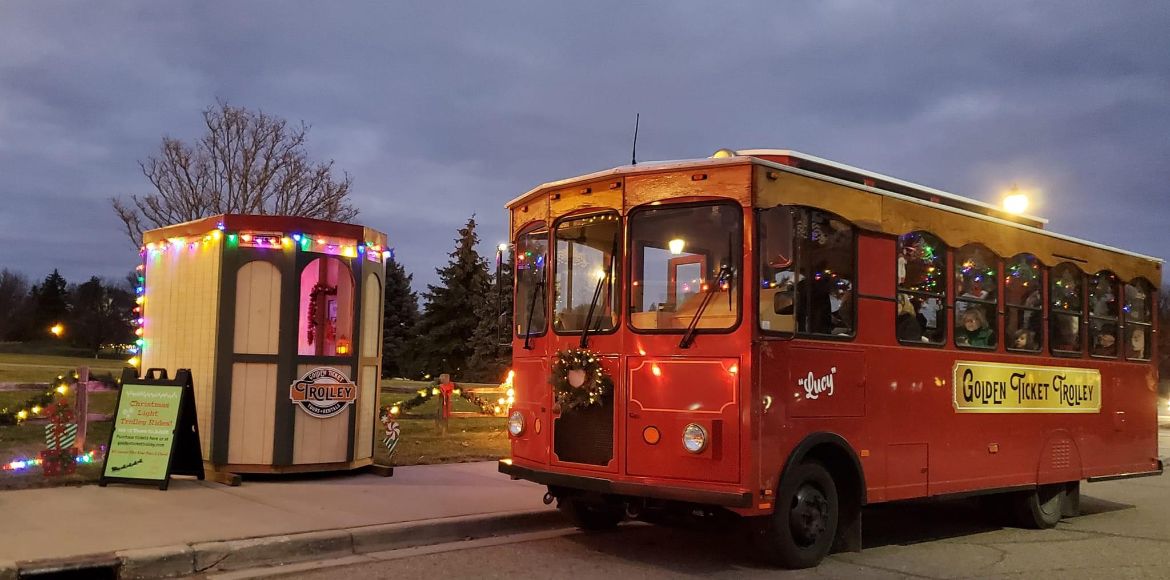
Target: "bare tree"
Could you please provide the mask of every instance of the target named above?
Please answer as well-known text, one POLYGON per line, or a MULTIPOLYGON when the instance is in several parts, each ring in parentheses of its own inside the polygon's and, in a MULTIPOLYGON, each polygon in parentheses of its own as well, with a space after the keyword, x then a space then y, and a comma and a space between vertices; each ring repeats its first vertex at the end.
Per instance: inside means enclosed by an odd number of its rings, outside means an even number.
POLYGON ((193 145, 164 135, 158 156, 139 163, 143 172, 157 192, 143 196, 131 195, 128 200, 112 198, 112 205, 132 241, 138 246, 145 230, 224 213, 290 215, 346 222, 353 219, 359 213, 347 200, 352 181, 347 173, 336 181, 332 173, 333 163, 311 161, 304 149, 308 125, 290 126, 285 119, 218 101, 216 105, 202 111, 207 132, 193 145))

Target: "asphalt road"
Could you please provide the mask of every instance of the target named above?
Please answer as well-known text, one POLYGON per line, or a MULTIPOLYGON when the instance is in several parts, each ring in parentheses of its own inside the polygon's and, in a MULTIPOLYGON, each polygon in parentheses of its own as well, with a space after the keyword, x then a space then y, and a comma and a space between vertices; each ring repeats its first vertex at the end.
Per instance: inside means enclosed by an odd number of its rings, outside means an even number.
MULTIPOLYGON (((1053 578, 1170 578, 1170 474, 1157 477, 1082 485, 1082 516, 1063 521, 1053 530, 1026 530, 1001 526, 973 500, 911 503, 870 507, 864 515, 864 552, 831 555, 817 570, 779 571, 759 564, 744 533, 732 527, 721 529, 626 524, 611 533, 589 534, 566 531, 448 545, 384 555, 383 561, 344 566, 337 562, 320 564, 316 570, 301 570, 291 576, 310 579, 493 578, 521 579, 558 578, 665 578, 688 577, 741 578, 1053 578)), ((1170 427, 1160 430, 1162 457, 1170 455, 1170 427)))

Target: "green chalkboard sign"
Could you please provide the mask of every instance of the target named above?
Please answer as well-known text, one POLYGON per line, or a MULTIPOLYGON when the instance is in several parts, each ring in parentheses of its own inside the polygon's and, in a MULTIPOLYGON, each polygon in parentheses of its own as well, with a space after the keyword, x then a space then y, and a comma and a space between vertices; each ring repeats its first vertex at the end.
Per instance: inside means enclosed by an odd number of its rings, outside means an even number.
POLYGON ((140 379, 132 369, 125 369, 116 411, 114 425, 99 485, 104 486, 110 482, 157 484, 163 490, 167 489, 171 474, 194 475, 203 480, 203 470, 190 370, 180 369, 172 381, 164 369, 151 369, 140 379))

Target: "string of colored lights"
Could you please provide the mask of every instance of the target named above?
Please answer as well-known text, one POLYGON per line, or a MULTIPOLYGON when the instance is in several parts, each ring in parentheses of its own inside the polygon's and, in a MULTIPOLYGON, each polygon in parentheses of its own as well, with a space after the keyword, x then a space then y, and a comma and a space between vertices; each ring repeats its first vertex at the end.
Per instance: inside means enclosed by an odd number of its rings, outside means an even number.
MULTIPOLYGON (((13 460, 0 466, 0 470, 16 472, 24 471, 32 468, 42 466, 43 460, 39 457, 27 457, 13 460)), ((76 464, 87 464, 99 461, 104 457, 105 449, 104 444, 99 450, 91 450, 77 456, 75 460, 76 464)))

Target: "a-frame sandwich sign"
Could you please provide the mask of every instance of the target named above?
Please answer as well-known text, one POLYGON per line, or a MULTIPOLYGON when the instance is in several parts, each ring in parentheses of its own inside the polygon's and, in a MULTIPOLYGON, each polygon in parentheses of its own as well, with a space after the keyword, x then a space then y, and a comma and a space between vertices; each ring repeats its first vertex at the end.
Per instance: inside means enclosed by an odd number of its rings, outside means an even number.
POLYGON ((141 379, 134 368, 125 368, 122 377, 122 385, 117 404, 114 424, 99 483, 103 487, 108 483, 134 483, 157 484, 160 490, 167 490, 171 475, 191 475, 203 480, 204 472, 190 369, 179 369, 173 379, 168 379, 166 369, 149 369, 141 379))

